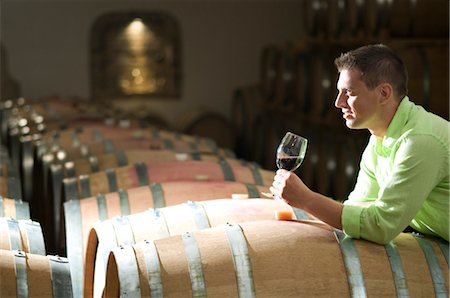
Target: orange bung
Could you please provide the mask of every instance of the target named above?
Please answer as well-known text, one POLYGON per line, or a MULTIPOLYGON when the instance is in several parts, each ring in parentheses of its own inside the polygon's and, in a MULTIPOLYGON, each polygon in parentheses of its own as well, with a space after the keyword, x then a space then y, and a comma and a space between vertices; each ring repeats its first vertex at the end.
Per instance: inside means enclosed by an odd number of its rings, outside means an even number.
POLYGON ((292 220, 293 218, 293 212, 291 211, 279 210, 275 210, 275 219, 278 220, 292 220))

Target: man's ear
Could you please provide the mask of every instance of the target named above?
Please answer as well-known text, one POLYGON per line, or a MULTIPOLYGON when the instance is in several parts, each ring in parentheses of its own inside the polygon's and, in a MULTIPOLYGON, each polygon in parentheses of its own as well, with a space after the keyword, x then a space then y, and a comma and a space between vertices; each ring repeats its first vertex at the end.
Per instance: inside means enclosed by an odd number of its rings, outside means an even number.
POLYGON ((387 101, 393 97, 393 86, 387 83, 382 83, 384 84, 379 85, 380 103, 383 103, 389 102, 387 101))

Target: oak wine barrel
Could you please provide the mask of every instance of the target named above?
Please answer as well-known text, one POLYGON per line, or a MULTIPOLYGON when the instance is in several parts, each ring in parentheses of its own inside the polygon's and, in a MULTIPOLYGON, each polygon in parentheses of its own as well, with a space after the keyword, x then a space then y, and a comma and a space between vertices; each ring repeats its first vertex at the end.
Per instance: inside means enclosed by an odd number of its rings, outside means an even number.
POLYGON ((0 288, 0 297, 53 297, 57 298, 64 297, 73 297, 69 266, 67 259, 62 257, 50 255, 46 256, 28 253, 17 250, 0 250, 0 273, 2 284, 0 288))
POLYGON ((87 175, 82 175, 77 178, 67 178, 63 180, 64 201, 81 198, 90 197, 98 193, 105 193, 117 191, 119 189, 125 189, 147 185, 153 182, 182 181, 235 181, 259 185, 271 185, 273 180, 274 173, 251 164, 246 166, 238 164, 231 164, 224 160, 218 162, 200 161, 172 161, 140 163, 133 165, 109 169, 87 175))
POLYGON ((40 224, 38 222, 27 219, 16 220, 12 218, 0 217, 0 249, 7 250, 19 250, 34 254, 45 255, 46 253, 44 237, 40 224))
POLYGON ((155 183, 145 186, 124 190, 112 193, 100 194, 95 197, 87 198, 80 200, 71 200, 64 203, 64 220, 60 221, 66 225, 59 230, 66 233, 60 237, 61 241, 65 238, 67 253, 70 263, 75 295, 82 296, 84 264, 83 257, 86 249, 89 232, 96 221, 142 212, 150 208, 159 208, 179 204, 191 200, 200 201, 223 198, 230 198, 234 195, 244 195, 250 198, 258 198, 262 196, 261 192, 269 192, 269 186, 260 186, 236 182, 223 181, 211 182, 200 182, 173 182, 155 183))
POLYGON ((403 46, 395 46, 394 48, 403 60, 407 68, 409 76, 408 93, 410 100, 422 106, 426 109, 447 119, 449 115, 449 91, 448 87, 449 77, 449 68, 448 43, 443 44, 415 45, 414 44, 403 46))
POLYGON ((262 199, 248 199, 240 200, 221 199, 197 202, 189 201, 182 204, 161 208, 150 209, 144 212, 122 217, 115 218, 96 223, 89 234, 86 255, 85 280, 85 296, 92 297, 100 297, 104 287, 107 260, 110 250, 117 246, 134 244, 147 240, 153 240, 217 226, 229 222, 243 222, 267 219, 273 219, 276 211, 290 212, 293 219, 312 219, 309 215, 302 210, 292 207, 281 201, 262 199))
POLYGON ((391 242, 385 245, 349 238, 339 231, 317 221, 285 221, 265 220, 240 223, 230 223, 217 227, 185 233, 152 241, 146 241, 113 249, 108 260, 105 293, 105 297, 117 297, 123 295, 155 297, 163 295, 167 297, 297 297, 301 296, 316 297, 447 297, 449 283, 448 242, 413 234, 402 233, 391 242))
MULTIPOLYGON (((47 186, 42 190, 45 201, 40 203, 45 207, 46 216, 42 216, 42 220, 46 223, 45 228, 48 233, 54 234, 55 246, 58 242, 60 210, 59 206, 62 204, 62 190, 64 178, 77 177, 80 175, 89 175, 100 172, 113 173, 113 170, 105 171, 117 167, 123 167, 134 164, 138 162, 143 162, 148 165, 162 162, 175 161, 184 162, 182 161, 196 160, 214 163, 225 162, 231 165, 234 164, 250 168, 255 171, 255 175, 258 175, 257 165, 240 160, 229 158, 223 158, 214 154, 180 153, 168 150, 128 150, 97 156, 90 156, 89 158, 66 162, 62 165, 57 163, 50 165, 47 182, 47 186)), ((115 191, 111 189, 106 190, 97 188, 97 190, 92 190, 93 193, 115 191)), ((150 173, 160 171, 153 166, 153 169, 149 169, 150 173)), ((120 184, 121 177, 117 178, 121 188, 125 188, 125 184, 120 184)), ((205 179, 205 175, 197 175, 197 177, 205 179)), ((174 169, 174 164, 167 164, 172 169, 174 169)), ((152 177, 152 182, 162 182, 160 181, 153 181, 156 177, 152 177)), ((109 183, 111 177, 107 175, 109 183)), ((174 172, 179 174, 177 168, 174 172)), ((187 173, 190 169, 185 169, 187 173)), ((179 170, 183 171, 182 166, 179 170)), ((138 172, 138 175, 143 173, 138 172)), ((207 170, 205 173, 211 171, 207 170)))
POLYGON ((21 200, 17 200, 4 197, 0 196, 0 217, 8 217, 16 219, 28 219, 30 218, 30 214, 29 203, 21 200))
POLYGON ((389 29, 391 37, 400 38, 422 38, 426 37, 437 38, 443 38, 448 40, 449 34, 449 2, 446 0, 393 0, 391 6, 389 20, 389 29))

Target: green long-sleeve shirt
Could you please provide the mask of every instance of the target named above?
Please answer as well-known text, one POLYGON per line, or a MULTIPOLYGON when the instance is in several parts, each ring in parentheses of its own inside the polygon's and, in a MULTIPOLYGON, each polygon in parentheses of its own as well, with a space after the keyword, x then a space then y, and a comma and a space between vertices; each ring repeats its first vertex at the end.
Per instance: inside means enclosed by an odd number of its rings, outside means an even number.
POLYGON ((446 120, 426 111, 421 107, 411 102, 406 96, 400 104, 383 140, 372 135, 362 157, 356 185, 345 202, 342 213, 342 224, 344 232, 348 235, 355 238, 362 238, 379 243, 386 243, 393 239, 409 225, 421 233, 439 236, 449 241, 449 202, 450 198, 449 185, 449 146, 450 124, 446 120))

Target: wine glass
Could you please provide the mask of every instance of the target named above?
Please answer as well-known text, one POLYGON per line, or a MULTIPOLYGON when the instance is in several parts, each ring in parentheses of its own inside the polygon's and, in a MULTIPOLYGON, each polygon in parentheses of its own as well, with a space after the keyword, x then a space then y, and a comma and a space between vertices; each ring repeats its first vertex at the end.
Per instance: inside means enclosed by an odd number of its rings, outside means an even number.
POLYGON ((279 169, 284 169, 290 171, 294 171, 300 166, 304 159, 306 152, 308 140, 305 138, 290 132, 287 132, 280 143, 277 150, 276 157, 276 164, 279 169))

